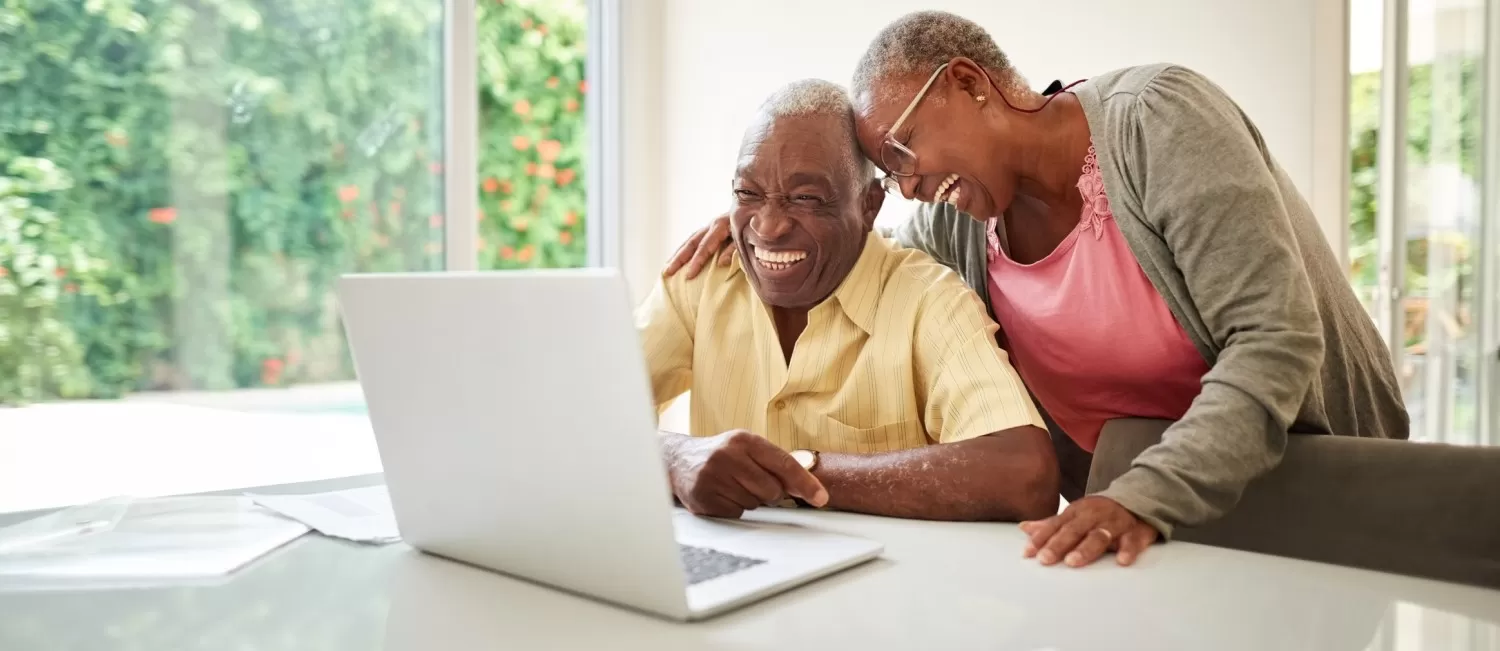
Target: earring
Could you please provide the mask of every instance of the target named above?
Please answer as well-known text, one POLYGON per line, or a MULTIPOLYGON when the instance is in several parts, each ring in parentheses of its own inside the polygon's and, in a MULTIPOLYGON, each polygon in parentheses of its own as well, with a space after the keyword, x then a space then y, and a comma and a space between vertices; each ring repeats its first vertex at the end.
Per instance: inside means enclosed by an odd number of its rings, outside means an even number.
POLYGON ((975 96, 976 101, 981 103, 985 101, 986 100, 986 96, 982 94, 975 96))

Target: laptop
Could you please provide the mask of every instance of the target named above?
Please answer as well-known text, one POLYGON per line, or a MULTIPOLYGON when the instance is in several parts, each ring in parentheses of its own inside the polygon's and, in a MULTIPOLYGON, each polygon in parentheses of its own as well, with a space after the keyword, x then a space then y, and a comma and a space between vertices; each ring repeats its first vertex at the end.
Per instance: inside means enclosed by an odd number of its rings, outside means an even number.
POLYGON ((702 518, 675 507, 659 447, 652 396, 625 282, 615 270, 559 270, 528 272, 368 274, 343 276, 337 292, 358 378, 366 400, 399 529, 406 542, 424 552, 681 621, 707 618, 872 559, 884 551, 879 542, 786 524, 702 518))

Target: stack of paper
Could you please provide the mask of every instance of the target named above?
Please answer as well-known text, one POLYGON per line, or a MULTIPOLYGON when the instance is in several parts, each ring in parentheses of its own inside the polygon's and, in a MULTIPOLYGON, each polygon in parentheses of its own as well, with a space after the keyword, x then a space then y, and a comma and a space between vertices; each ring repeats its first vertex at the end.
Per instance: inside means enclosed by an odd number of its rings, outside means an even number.
POLYGON ((81 583, 93 587, 188 582, 221 578, 307 532, 307 526, 259 507, 245 497, 181 497, 142 499, 121 498, 65 509, 0 530, 0 589, 76 588, 81 583))
POLYGON ((276 495, 254 494, 248 496, 258 504, 302 523, 326 535, 364 543, 381 544, 399 541, 400 537, 387 489, 382 485, 370 487, 306 495, 276 495))

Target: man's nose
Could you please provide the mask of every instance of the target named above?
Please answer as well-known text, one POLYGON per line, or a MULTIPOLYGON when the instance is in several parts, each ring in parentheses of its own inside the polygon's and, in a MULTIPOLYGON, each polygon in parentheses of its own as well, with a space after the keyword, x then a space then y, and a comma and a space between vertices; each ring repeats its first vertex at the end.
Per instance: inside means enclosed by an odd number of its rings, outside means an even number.
POLYGON ((778 206, 767 206, 757 213, 752 219, 750 226, 756 235, 764 241, 775 241, 788 233, 791 227, 791 221, 778 206))

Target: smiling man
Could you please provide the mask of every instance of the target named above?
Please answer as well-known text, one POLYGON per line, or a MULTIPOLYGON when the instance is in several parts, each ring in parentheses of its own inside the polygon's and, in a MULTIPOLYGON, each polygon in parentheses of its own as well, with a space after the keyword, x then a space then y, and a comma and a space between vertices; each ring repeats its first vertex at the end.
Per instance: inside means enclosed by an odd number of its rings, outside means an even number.
POLYGON ((793 498, 815 506, 900 517, 954 520, 1023 520, 1056 514, 1058 478, 1052 445, 1026 389, 993 338, 997 327, 958 276, 920 252, 900 249, 871 232, 884 193, 857 147, 849 99, 841 86, 807 79, 779 90, 765 103, 744 137, 733 182, 731 225, 739 260, 690 279, 679 275, 663 279, 636 314, 658 409, 691 390, 691 434, 662 433, 661 443, 675 496, 693 513, 723 517, 793 498))

